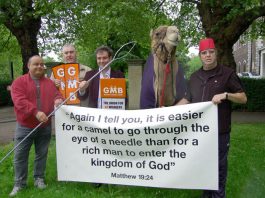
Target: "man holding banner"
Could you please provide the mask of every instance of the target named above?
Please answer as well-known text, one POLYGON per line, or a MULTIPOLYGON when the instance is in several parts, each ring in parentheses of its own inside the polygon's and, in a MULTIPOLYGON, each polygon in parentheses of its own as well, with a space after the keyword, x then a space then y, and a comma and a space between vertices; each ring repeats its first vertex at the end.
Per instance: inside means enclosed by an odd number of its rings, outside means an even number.
POLYGON ((191 75, 188 88, 188 95, 177 104, 204 102, 207 101, 212 101, 213 103, 218 105, 218 110, 219 150, 219 190, 213 191, 205 190, 202 197, 209 198, 207 197, 216 198, 225 198, 225 189, 227 174, 227 160, 229 148, 230 141, 231 121, 231 102, 239 103, 243 104, 247 102, 247 98, 239 78, 233 70, 227 67, 217 64, 217 51, 215 48, 214 40, 210 38, 206 38, 201 40, 199 46, 199 55, 203 66, 199 70, 195 72, 191 75))
MULTIPOLYGON (((56 86, 66 98, 73 92, 78 88, 78 82, 83 80, 86 73, 86 72, 91 70, 91 68, 87 66, 80 64, 77 63, 77 53, 75 48, 74 45, 70 44, 65 44, 62 49, 63 61, 67 64, 59 65, 58 65, 52 68, 53 72, 51 75, 51 80, 53 80, 56 86)), ((79 102, 81 106, 83 106, 87 104, 87 102, 81 102, 76 98, 78 97, 72 97, 68 102, 67 100, 67 104, 79 104, 79 102)))
POLYGON ((100 79, 120 78, 124 78, 124 74, 120 71, 115 71, 110 68, 110 65, 105 68, 104 68, 112 59, 113 53, 112 49, 106 46, 102 46, 96 49, 96 57, 98 68, 99 66, 98 70, 94 70, 87 72, 85 76, 83 81, 79 84, 80 90, 78 94, 78 97, 81 101, 86 99, 89 98, 89 102, 87 104, 88 107, 97 108, 102 108, 102 100, 100 86, 100 79), (100 69, 101 73, 89 82, 87 81, 96 74, 100 69))

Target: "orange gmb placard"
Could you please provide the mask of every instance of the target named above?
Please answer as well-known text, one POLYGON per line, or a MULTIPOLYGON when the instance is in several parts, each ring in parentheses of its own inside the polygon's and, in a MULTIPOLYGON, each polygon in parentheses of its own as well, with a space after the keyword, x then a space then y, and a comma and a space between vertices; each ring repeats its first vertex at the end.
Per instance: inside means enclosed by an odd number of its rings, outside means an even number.
POLYGON ((57 79, 61 81, 61 86, 59 86, 59 90, 65 99, 65 82, 64 69, 64 65, 58 65, 54 67, 53 66, 52 70, 54 78, 55 79, 57 79))
MULTIPOLYGON (((52 68, 53 74, 55 79, 59 79, 61 81, 61 85, 59 88, 60 91, 65 98, 67 98, 78 89, 79 85, 79 64, 77 63, 69 63, 67 64, 63 64, 56 66, 52 68)), ((80 104, 80 100, 77 97, 77 93, 71 97, 66 103, 67 104, 80 104)))
POLYGON ((100 79, 100 85, 101 97, 104 98, 126 98, 126 82, 125 78, 112 78, 108 79, 100 79))

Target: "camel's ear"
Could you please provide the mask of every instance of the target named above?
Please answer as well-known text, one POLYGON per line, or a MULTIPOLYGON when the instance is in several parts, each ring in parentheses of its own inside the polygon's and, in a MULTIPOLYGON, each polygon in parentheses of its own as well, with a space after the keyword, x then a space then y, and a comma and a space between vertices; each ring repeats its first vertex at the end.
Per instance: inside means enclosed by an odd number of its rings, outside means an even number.
POLYGON ((151 39, 153 34, 153 29, 151 29, 150 34, 151 39))

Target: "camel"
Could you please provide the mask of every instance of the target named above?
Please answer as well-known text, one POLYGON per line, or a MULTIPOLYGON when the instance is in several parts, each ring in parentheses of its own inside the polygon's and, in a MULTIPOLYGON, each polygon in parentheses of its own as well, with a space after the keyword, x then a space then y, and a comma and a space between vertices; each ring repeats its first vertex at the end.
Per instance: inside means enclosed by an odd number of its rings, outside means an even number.
POLYGON ((149 57, 146 64, 142 80, 141 99, 141 105, 140 103, 141 108, 151 108, 165 106, 171 106, 175 104, 178 97, 183 95, 185 91, 185 82, 182 69, 179 72, 179 65, 176 59, 176 50, 180 37, 178 29, 176 26, 161 26, 156 29, 150 31, 152 53, 149 57), (151 87, 149 82, 153 82, 151 87), (153 97, 155 98, 151 99, 150 93, 153 97), (181 93, 177 93, 179 89, 181 93), (146 106, 145 103, 150 103, 146 106), (179 81, 181 84, 178 85, 179 81), (180 88, 179 86, 184 86, 180 88), (153 94, 150 92, 154 92, 153 94))

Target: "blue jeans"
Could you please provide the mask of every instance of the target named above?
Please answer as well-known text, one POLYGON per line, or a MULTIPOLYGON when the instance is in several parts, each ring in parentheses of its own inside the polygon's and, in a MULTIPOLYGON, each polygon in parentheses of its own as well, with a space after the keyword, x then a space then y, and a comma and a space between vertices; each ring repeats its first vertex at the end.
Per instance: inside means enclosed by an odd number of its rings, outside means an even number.
POLYGON ((219 164, 218 162, 219 168, 219 189, 215 191, 205 190, 202 197, 205 198, 225 198, 226 196, 225 190, 227 175, 228 163, 227 161, 230 144, 230 133, 226 133, 224 134, 219 134, 218 138, 219 140, 219 147, 218 151, 219 155, 219 164))
MULTIPOLYGON (((51 127, 50 125, 43 128, 39 128, 35 131, 26 139, 20 145, 14 152, 14 160, 15 182, 15 186, 25 187, 27 183, 28 167, 29 152, 32 145, 34 142, 35 148, 34 173, 34 178, 44 178, 48 149, 51 137, 51 127)), ((21 126, 18 122, 16 126, 15 137, 15 146, 26 136, 30 133, 33 129, 21 126)))

